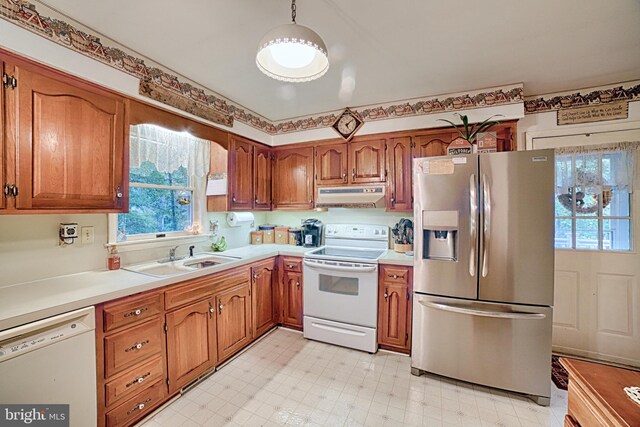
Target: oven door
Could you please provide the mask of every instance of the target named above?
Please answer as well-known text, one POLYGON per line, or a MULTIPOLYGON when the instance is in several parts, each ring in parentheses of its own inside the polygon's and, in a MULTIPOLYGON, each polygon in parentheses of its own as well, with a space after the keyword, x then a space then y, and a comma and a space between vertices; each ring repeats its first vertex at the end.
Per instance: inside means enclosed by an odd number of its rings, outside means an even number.
POLYGON ((378 264, 374 264, 343 261, 313 259, 305 258, 303 271, 304 277, 304 315, 322 319, 375 328, 377 323, 378 264))

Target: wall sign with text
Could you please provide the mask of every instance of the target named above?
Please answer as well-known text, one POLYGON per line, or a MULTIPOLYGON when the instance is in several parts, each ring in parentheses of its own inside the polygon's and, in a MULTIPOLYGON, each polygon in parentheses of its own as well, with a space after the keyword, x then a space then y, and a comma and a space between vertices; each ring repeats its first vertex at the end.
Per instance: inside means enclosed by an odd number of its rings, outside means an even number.
POLYGON ((567 109, 562 109, 557 111, 557 124, 560 125, 584 123, 603 121, 628 118, 628 101, 591 105, 587 106, 567 109))

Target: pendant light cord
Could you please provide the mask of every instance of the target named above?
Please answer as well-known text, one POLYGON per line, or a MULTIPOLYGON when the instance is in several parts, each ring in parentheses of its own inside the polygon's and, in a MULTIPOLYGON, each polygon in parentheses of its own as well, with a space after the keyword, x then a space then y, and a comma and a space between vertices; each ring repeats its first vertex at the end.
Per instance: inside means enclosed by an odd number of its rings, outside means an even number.
POLYGON ((295 25, 296 23, 296 0, 292 0, 291 11, 292 21, 295 25))

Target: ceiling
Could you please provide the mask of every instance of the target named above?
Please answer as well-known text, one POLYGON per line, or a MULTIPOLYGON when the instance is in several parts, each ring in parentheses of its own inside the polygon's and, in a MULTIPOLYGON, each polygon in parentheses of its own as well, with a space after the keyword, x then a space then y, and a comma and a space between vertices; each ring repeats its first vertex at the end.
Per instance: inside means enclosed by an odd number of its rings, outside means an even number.
POLYGON ((294 84, 275 81, 262 74, 254 64, 258 40, 271 28, 290 21, 290 0, 84 0, 44 0, 45 4, 176 72, 272 120, 278 120, 344 108, 523 82, 526 95, 535 95, 640 79, 640 2, 636 0, 547 0, 525 1, 501 0, 297 0, 297 22, 318 32, 328 45, 331 67, 325 76, 313 82, 294 84))

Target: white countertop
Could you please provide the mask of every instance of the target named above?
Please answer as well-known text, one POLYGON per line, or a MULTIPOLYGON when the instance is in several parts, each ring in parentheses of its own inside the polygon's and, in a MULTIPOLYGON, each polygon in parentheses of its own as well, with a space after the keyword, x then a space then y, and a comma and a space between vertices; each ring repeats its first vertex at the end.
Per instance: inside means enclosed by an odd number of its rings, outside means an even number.
MULTIPOLYGON (((251 245, 225 251, 218 254, 239 257, 239 260, 184 274, 162 278, 154 277, 124 270, 110 271, 106 270, 85 272, 0 287, 0 331, 33 321, 130 295, 180 282, 279 255, 292 256, 301 256, 313 248, 285 245, 265 244, 263 245, 251 245)), ((377 261, 382 264, 413 265, 412 257, 389 250, 377 261)))

